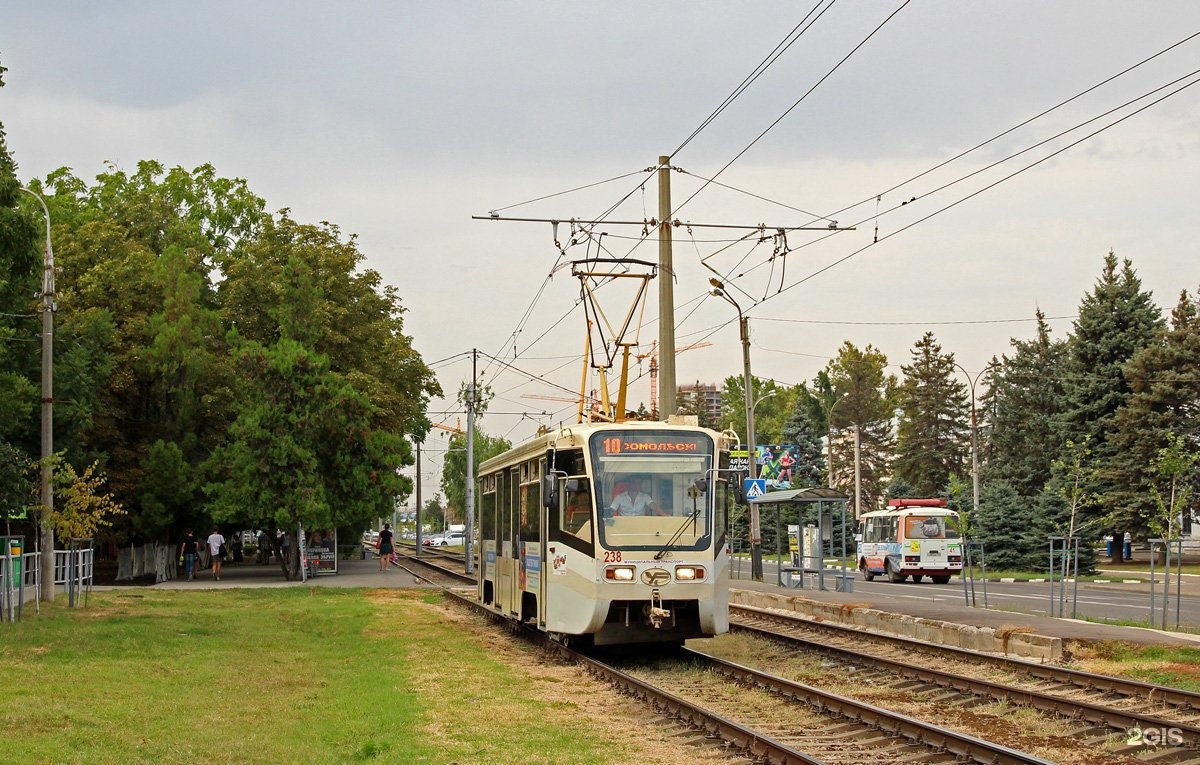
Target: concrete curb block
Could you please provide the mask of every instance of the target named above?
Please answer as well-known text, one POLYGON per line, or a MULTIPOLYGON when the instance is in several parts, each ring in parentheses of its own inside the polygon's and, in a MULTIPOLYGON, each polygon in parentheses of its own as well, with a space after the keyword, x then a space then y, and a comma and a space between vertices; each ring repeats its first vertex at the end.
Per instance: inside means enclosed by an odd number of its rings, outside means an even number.
POLYGON ((984 652, 1008 655, 1047 663, 1062 660, 1062 638, 1040 635, 1029 631, 1027 627, 1015 626, 998 629, 958 624, 844 604, 815 601, 799 596, 780 595, 752 590, 730 589, 730 603, 795 614, 818 621, 826 621, 855 627, 874 632, 881 632, 917 640, 984 652))

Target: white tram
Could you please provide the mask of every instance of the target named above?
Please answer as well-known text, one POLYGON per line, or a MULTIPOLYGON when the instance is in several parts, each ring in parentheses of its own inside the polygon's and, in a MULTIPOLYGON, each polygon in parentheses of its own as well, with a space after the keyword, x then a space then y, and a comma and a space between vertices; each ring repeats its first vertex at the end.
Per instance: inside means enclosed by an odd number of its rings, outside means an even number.
POLYGON ((531 624, 564 643, 604 645, 679 641, 725 633, 728 628, 728 579, 727 518, 733 490, 728 484, 728 445, 717 432, 695 426, 658 422, 627 421, 618 423, 581 423, 556 429, 481 464, 479 473, 480 521, 478 596, 482 603, 510 620, 531 624))

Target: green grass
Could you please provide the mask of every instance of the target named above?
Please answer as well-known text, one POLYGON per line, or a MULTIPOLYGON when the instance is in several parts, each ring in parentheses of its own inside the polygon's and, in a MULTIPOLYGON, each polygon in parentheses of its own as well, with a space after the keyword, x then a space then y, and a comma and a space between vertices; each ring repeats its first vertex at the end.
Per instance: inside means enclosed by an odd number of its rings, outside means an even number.
POLYGON ((1122 642, 1087 643, 1076 648, 1074 662, 1085 669, 1106 674, 1116 674, 1145 682, 1164 685, 1194 691, 1200 691, 1200 648, 1189 646, 1136 645, 1122 642))
POLYGON ((277 761, 313 763, 602 763, 613 757, 614 745, 571 715, 570 705, 543 698, 538 680, 496 658, 479 638, 480 626, 470 629, 427 604, 429 592, 324 588, 275 588, 258 590, 190 591, 118 590, 91 593, 88 609, 65 609, 62 600, 15 624, 0 623, 0 664, 3 668, 3 692, 0 696, 0 730, 6 731, 3 761, 61 763, 259 763, 277 761))

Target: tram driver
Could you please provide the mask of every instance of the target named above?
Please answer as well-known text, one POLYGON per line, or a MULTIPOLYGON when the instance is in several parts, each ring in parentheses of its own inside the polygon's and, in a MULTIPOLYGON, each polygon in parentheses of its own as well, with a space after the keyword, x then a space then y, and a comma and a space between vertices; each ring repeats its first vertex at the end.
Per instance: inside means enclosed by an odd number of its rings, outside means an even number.
POLYGON ((666 515, 667 513, 661 511, 652 497, 643 490, 644 478, 638 475, 633 475, 627 480, 623 491, 614 496, 609 508, 614 515, 627 516, 666 515))

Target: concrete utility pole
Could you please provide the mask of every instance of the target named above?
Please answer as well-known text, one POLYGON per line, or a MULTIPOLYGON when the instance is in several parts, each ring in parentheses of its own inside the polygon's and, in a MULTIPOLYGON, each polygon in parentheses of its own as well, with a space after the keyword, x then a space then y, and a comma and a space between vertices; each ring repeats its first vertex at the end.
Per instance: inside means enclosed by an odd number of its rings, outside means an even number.
POLYGON ((414 440, 416 450, 415 453, 415 465, 416 469, 415 482, 415 500, 416 504, 415 519, 415 534, 416 556, 419 557, 422 555, 422 517, 423 513, 422 502, 421 445, 420 441, 414 440))
POLYGON ((472 575, 475 571, 473 549, 474 549, 475 491, 474 439, 477 366, 477 349, 472 350, 472 377, 467 390, 467 442, 466 481, 464 504, 466 505, 465 556, 465 572, 472 575))
POLYGON ((42 358, 41 381, 41 517, 38 530, 40 554, 39 587, 40 600, 53 601, 55 592, 54 573, 54 535, 49 516, 53 509, 53 471, 50 459, 53 454, 53 314, 56 309, 55 302, 54 259, 51 238, 51 222, 47 205, 41 196, 27 188, 19 188, 37 199, 43 209, 46 230, 44 254, 44 268, 42 298, 42 358))
MULTIPOLYGON (((743 352, 745 414, 746 421, 747 441, 748 477, 752 479, 757 478, 756 442, 754 410, 753 378, 751 370, 748 320, 743 314, 739 304, 725 291, 725 285, 719 279, 711 278, 709 281, 712 288, 710 294, 720 297, 733 306, 738 313, 740 338, 743 352)), ((757 504, 752 502, 749 505, 749 530, 751 550, 751 573, 754 580, 759 582, 763 579, 760 512, 757 504)))
POLYGON ((659 156, 658 161, 659 201, 659 346, 658 395, 660 406, 659 419, 664 421, 677 412, 676 389, 673 284, 674 277, 671 222, 672 210, 670 188, 670 156, 659 156))
MULTIPOLYGON (((673 213, 669 178, 671 157, 660 155, 655 167, 646 168, 647 172, 657 170, 659 184, 658 228, 659 238, 659 337, 658 396, 661 421, 677 411, 677 391, 675 361, 675 336, 673 290, 675 274, 673 266, 672 237, 673 213)), ((583 219, 567 216, 552 218, 508 217, 491 212, 487 215, 470 216, 475 220, 551 223, 556 232, 559 222, 571 221, 573 233, 576 227, 583 227, 589 236, 596 226, 647 226, 647 220, 583 219)), ((750 231, 773 231, 781 234, 791 231, 851 231, 855 227, 839 227, 834 220, 823 226, 784 226, 701 223, 688 221, 689 228, 740 229, 750 231)), ((556 242, 564 254, 567 250, 556 242)))

